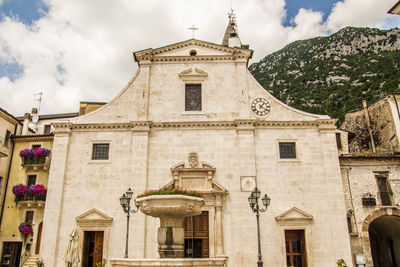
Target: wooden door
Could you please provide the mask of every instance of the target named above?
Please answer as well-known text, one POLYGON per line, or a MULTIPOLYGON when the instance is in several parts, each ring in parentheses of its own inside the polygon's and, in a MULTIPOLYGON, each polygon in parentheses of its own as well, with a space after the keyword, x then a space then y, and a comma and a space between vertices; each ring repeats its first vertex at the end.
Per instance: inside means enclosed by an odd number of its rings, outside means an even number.
POLYGON ((287 266, 302 267, 307 267, 306 258, 305 242, 304 235, 304 230, 286 230, 285 233, 285 240, 286 256, 287 266))
POLYGON ((185 237, 185 257, 198 258, 209 258, 209 222, 208 211, 203 211, 201 215, 197 216, 188 217, 184 219, 185 237))
POLYGON ((41 238, 43 223, 42 221, 39 225, 38 229, 37 238, 36 246, 35 250, 35 254, 38 255, 40 252, 41 238))
POLYGON ((17 267, 19 266, 21 253, 22 247, 22 242, 4 242, 3 245, 3 249, 1 263, 1 267, 17 267))
POLYGON ((104 232, 102 231, 85 231, 84 234, 84 247, 82 255, 82 267, 95 267, 97 263, 101 262, 103 258, 103 242, 104 232))

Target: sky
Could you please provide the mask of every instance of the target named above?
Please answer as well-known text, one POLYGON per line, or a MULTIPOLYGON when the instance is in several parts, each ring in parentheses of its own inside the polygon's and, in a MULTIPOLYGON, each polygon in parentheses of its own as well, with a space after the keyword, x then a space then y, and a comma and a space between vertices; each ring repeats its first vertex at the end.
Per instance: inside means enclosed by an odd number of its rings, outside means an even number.
POLYGON ((40 108, 40 114, 49 114, 78 111, 80 101, 108 102, 118 94, 135 73, 138 67, 132 56, 132 52, 150 48, 156 48, 192 38, 192 33, 188 28, 193 24, 200 29, 195 32, 195 38, 214 43, 221 43, 228 21, 227 14, 232 6, 236 15, 239 35, 243 44, 249 44, 254 53, 252 63, 296 40, 320 36, 327 36, 347 26, 372 27, 388 29, 400 26, 400 17, 386 13, 398 0, 214 0, 111 0, 0 0, 0 107, 17 116, 30 112, 33 107, 38 107, 37 94, 43 92, 40 108))

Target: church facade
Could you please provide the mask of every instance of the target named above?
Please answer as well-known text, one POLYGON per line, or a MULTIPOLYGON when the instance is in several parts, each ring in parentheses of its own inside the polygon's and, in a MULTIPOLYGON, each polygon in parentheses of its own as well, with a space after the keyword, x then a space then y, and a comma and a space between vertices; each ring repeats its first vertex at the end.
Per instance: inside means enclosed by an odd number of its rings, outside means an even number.
POLYGON ((241 44, 231 17, 222 45, 192 39, 160 48, 143 50, 134 53, 139 69, 125 87, 112 101, 89 114, 54 123, 54 138, 46 204, 44 216, 43 237, 40 253, 46 266, 62 267, 71 232, 75 229, 79 235, 78 250, 80 261, 78 266, 95 266, 99 259, 106 259, 106 266, 164 266, 157 252, 157 231, 159 220, 139 212, 130 217, 129 259, 124 259, 126 227, 126 215, 119 204, 119 198, 128 188, 132 188, 135 196, 145 191, 165 187, 172 184, 202 193, 206 202, 202 209, 202 214, 185 222, 185 258, 172 260, 179 266, 254 266, 257 261, 257 238, 256 217, 248 205, 248 198, 255 186, 272 199, 267 211, 260 214, 260 242, 264 266, 335 266, 338 258, 352 263, 346 220, 346 214, 335 134, 335 121, 327 116, 311 114, 294 109, 277 100, 258 84, 246 68, 253 51, 241 44))

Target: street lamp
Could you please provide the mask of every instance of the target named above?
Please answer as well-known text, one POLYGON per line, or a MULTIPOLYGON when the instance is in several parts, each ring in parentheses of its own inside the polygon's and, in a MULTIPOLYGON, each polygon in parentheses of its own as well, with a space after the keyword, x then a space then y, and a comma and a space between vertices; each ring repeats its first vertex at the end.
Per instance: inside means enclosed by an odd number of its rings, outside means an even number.
POLYGON ((265 207, 265 209, 259 207, 258 200, 260 197, 261 193, 256 186, 248 198, 249 204, 252 210, 256 215, 257 222, 257 226, 258 246, 258 257, 257 266, 259 267, 263 267, 263 264, 261 252, 260 238, 259 219, 259 212, 265 212, 270 204, 271 199, 265 194, 262 198, 262 202, 265 207))
POLYGON ((127 224, 126 241, 125 258, 128 258, 128 249, 129 229, 129 225, 130 213, 135 213, 139 210, 139 206, 136 202, 136 199, 134 199, 134 202, 135 206, 132 210, 130 204, 133 194, 133 192, 130 187, 127 192, 120 197, 120 203, 123 209, 123 210, 127 215, 127 224))

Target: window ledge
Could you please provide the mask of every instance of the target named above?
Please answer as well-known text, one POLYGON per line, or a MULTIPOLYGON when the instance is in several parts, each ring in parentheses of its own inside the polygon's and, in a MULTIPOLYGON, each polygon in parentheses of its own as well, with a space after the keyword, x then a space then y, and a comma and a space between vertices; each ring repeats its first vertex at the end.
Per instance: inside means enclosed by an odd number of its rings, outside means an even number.
POLYGON ((205 115, 207 114, 201 111, 186 111, 181 113, 183 115, 205 115))
POLYGON ((90 160, 86 163, 91 164, 107 164, 111 163, 111 160, 90 160))
POLYGON ((296 158, 297 159, 278 159, 278 163, 299 163, 301 162, 300 159, 296 158))

